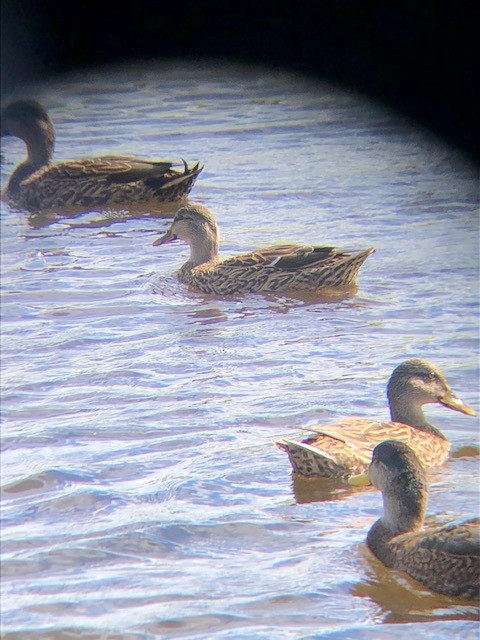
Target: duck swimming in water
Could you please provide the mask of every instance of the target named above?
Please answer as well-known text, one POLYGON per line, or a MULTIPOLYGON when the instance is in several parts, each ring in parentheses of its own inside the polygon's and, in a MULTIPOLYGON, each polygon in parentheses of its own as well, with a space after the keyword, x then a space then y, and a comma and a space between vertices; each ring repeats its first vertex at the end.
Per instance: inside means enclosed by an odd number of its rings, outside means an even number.
MULTIPOLYGON (((480 594, 480 518, 427 530, 423 528, 428 496, 428 484, 425 471, 413 450, 407 444, 394 440, 387 440, 375 446, 367 474, 368 480, 383 494, 383 515, 371 528, 367 537, 367 547, 387 567, 403 571, 425 586, 441 594, 477 600, 480 594)), ((355 476, 348 481, 354 485, 362 485, 365 481, 364 476, 355 476)))
POLYGON ((88 209, 95 207, 114 207, 134 205, 154 206, 155 204, 180 200, 189 193, 202 168, 198 163, 190 167, 183 160, 183 170, 175 169, 173 162, 144 160, 123 156, 107 156, 75 160, 54 164, 53 159, 55 134, 52 122, 45 108, 35 100, 16 100, 1 110, 1 136, 13 136, 25 141, 28 157, 15 168, 6 186, 4 197, 14 205, 32 212, 44 210, 60 210, 71 207, 88 209))
POLYGON ((426 404, 435 403, 471 416, 476 415, 475 411, 464 403, 451 389, 439 368, 425 360, 415 358, 403 362, 394 370, 388 383, 387 390, 391 419, 389 423, 363 418, 346 419, 334 424, 306 429, 316 433, 302 442, 283 438, 274 440, 275 444, 287 453, 294 472, 304 476, 334 478, 345 478, 365 471, 370 461, 373 448, 381 441, 391 438, 405 442, 413 448, 425 467, 439 466, 447 457, 451 443, 436 427, 429 423, 421 407, 426 404))
POLYGON ((299 291, 316 291, 326 288, 346 288, 355 286, 357 275, 366 259, 374 252, 373 247, 359 252, 343 251, 330 247, 286 245, 273 246, 222 260, 219 256, 219 230, 214 216, 205 206, 190 202, 178 210, 168 231, 152 244, 159 246, 180 239, 190 245, 190 257, 177 272, 178 280, 197 291, 219 295, 236 295, 250 293, 290 292, 299 291))

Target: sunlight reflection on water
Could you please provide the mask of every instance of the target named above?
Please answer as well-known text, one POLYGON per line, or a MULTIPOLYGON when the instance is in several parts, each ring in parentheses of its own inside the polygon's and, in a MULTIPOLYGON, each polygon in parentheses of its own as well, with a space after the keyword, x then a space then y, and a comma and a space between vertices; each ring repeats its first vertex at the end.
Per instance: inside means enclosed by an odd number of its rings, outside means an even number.
MULTIPOLYGON (((441 366, 466 403, 478 407, 478 185, 475 171, 460 155, 398 117, 339 89, 299 77, 258 69, 172 64, 93 73, 34 88, 34 95, 48 106, 57 130, 56 160, 115 153, 205 162, 190 198, 206 204, 219 218, 224 256, 279 242, 378 247, 360 274, 358 295, 324 301, 293 296, 253 296, 219 299, 188 291, 171 276, 187 255, 185 246, 151 247, 167 223, 159 217, 136 212, 90 212, 66 216, 29 214, 2 205, 3 369, 3 626, 6 638, 97 638, 100 631, 118 638, 230 638, 403 637, 407 630, 431 638, 470 637, 475 607, 432 594, 380 566, 363 551, 366 532, 380 511, 380 495, 334 483, 292 481, 287 457, 271 443, 277 435, 298 435, 303 427, 354 415, 387 418, 385 384, 394 366, 407 357, 422 356, 441 366)), ((429 513, 453 519, 478 512, 478 457, 458 457, 433 477, 429 513)), ((478 422, 431 405, 426 412, 458 449, 476 442, 478 422)), ((23 153, 21 142, 3 139, 2 186, 23 153)))

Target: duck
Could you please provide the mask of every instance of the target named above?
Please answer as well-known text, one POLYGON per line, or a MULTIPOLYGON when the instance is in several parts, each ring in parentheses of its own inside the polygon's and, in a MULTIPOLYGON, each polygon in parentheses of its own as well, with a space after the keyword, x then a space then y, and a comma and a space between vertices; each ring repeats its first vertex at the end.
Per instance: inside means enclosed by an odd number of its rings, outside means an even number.
POLYGON ((441 465, 447 458, 450 448, 450 442, 440 430, 428 422, 422 407, 426 404, 435 403, 467 415, 475 416, 476 412, 462 401, 452 390, 441 370, 425 359, 413 358, 401 363, 395 368, 388 381, 387 390, 391 421, 381 422, 365 418, 348 418, 331 425, 306 428, 316 434, 300 441, 283 438, 274 439, 275 445, 287 453, 294 473, 309 477, 340 478, 347 479, 352 475, 364 473, 369 464, 374 446, 389 438, 407 443, 412 447, 424 466, 430 468, 441 465))
POLYGON ((53 159, 55 140, 54 126, 45 108, 36 100, 16 100, 4 107, 1 113, 1 136, 15 136, 26 144, 27 158, 15 168, 7 183, 3 198, 17 207, 33 212, 77 207, 81 208, 127 206, 131 204, 153 204, 180 200, 188 194, 203 168, 197 163, 189 167, 185 161, 176 164, 169 161, 145 160, 124 156, 105 156, 54 163, 53 159), (177 170, 176 166, 184 166, 177 170))
POLYGON ((272 246, 222 260, 219 256, 219 229, 213 213, 204 205, 189 201, 178 210, 168 231, 153 243, 154 246, 164 245, 179 239, 190 245, 190 257, 175 274, 178 280, 198 292, 219 295, 240 295, 250 293, 262 293, 308 291, 315 291, 326 288, 346 288, 354 286, 358 272, 367 258, 376 250, 371 248, 358 252, 342 251, 333 247, 303 246, 289 244, 272 246))
POLYGON ((374 447, 367 473, 351 477, 348 482, 357 487, 369 482, 383 494, 383 514, 370 529, 367 536, 367 547, 385 566, 405 572, 421 584, 438 593, 470 599, 477 599, 480 594, 480 518, 475 518, 458 524, 452 523, 441 527, 425 530, 424 525, 429 487, 426 473, 417 455, 406 443, 395 440, 385 440, 374 447))

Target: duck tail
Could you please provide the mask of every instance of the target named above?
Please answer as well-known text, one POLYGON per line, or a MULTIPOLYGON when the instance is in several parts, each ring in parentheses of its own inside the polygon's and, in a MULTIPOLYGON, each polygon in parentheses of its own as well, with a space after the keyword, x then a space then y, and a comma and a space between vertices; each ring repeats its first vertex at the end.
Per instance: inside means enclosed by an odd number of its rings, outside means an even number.
POLYGON ((311 477, 340 478, 350 475, 351 471, 347 465, 341 464, 337 461, 329 454, 304 442, 299 442, 285 438, 273 439, 274 444, 280 449, 286 452, 289 458, 294 473, 311 477))
POLYGON ((157 196, 163 199, 178 199, 188 194, 191 190, 198 176, 204 168, 199 162, 189 167, 186 161, 182 158, 183 167, 183 171, 172 169, 170 173, 161 185, 156 185, 157 196))
POLYGON ((348 287, 356 284, 356 280, 361 268, 369 256, 377 250, 372 247, 354 254, 349 254, 342 260, 331 266, 329 274, 322 273, 322 286, 329 287, 348 287))

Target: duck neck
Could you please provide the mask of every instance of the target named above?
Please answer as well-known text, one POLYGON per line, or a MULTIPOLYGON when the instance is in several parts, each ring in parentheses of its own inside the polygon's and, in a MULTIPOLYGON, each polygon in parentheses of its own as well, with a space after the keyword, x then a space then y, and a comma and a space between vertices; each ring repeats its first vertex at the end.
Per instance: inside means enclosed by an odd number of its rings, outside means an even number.
POLYGON ((37 127, 34 135, 29 136, 25 141, 27 151, 28 161, 38 169, 51 163, 53 158, 55 136, 52 127, 42 124, 37 127))
POLYGON ((187 264, 192 268, 199 265, 211 262, 214 262, 218 260, 218 252, 219 246, 218 239, 211 236, 205 236, 202 240, 202 242, 194 243, 190 244, 190 256, 187 264))
POLYGON ((367 546, 385 565, 391 567, 395 565, 396 551, 396 546, 389 543, 398 536, 405 533, 411 533, 422 530, 425 512, 422 505, 418 505, 420 511, 412 512, 411 506, 407 509, 403 503, 393 504, 390 502, 384 516, 375 522, 371 528, 367 536, 367 546))
POLYGON ((383 490, 383 515, 371 528, 367 537, 367 544, 374 554, 387 564, 393 552, 388 544, 392 539, 401 534, 415 532, 422 529, 426 511, 428 491, 425 477, 417 477, 406 470, 396 480, 395 484, 383 490))
POLYGON ((53 159, 54 141, 53 137, 45 132, 40 130, 34 138, 25 140, 27 151, 27 158, 17 166, 10 178, 7 186, 7 190, 10 194, 14 194, 18 189, 21 183, 42 167, 50 165, 53 159))
POLYGON ((369 531, 367 537, 367 546, 374 555, 378 558, 388 567, 393 567, 395 563, 395 553, 393 547, 388 543, 396 536, 385 524, 382 519, 378 519, 374 524, 369 531))
POLYGON ((439 437, 445 439, 445 436, 434 426, 429 423, 423 410, 422 405, 414 402, 405 396, 398 396, 393 398, 389 398, 390 404, 390 410, 391 420, 414 427, 419 430, 434 434, 439 437))

